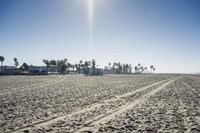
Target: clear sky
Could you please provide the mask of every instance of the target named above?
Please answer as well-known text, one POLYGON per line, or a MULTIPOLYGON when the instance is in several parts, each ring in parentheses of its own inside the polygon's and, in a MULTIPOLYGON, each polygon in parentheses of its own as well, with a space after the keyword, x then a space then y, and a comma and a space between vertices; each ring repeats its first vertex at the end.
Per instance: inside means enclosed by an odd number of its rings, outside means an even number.
POLYGON ((68 61, 74 63, 80 60, 90 60, 94 58, 100 66, 106 65, 110 62, 116 62, 129 63, 133 65, 140 63, 146 66, 155 65, 157 72, 175 72, 179 73, 196 72, 200 72, 200 0, 0 0, 0 55, 5 56, 5 65, 14 65, 13 57, 18 58, 20 65, 24 62, 35 65, 42 65, 42 59, 62 59, 66 57, 68 61))

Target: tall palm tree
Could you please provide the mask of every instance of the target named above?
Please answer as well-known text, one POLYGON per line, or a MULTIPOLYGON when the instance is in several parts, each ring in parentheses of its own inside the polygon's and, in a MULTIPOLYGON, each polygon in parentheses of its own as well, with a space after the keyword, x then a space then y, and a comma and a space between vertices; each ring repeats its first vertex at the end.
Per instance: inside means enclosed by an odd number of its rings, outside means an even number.
POLYGON ((108 66, 109 64, 109 69, 111 69, 111 63, 109 61, 108 66))
POLYGON ((81 60, 80 59, 79 64, 82 64, 84 62, 81 60))
POLYGON ((70 67, 71 69, 73 65, 70 63, 66 63, 66 65, 64 63, 63 67, 65 68, 66 67, 66 68, 68 75, 70 71, 70 67))
POLYGON ((152 64, 150 67, 151 73, 153 70, 154 66, 152 64))
POLYGON ((50 65, 55 66, 56 66, 56 60, 50 60, 50 65))
POLYGON ((92 68, 95 68, 96 64, 96 62, 93 58, 92 60, 92 68))
POLYGON ((122 64, 122 73, 125 74, 126 72, 126 65, 124 64, 122 64))
POLYGON ((140 68, 142 74, 144 71, 144 67, 142 66, 140 68))
POLYGON ((29 68, 28 64, 24 63, 23 63, 21 67, 19 68, 25 72, 26 70, 27 72, 29 68))
POLYGON ((155 66, 154 68, 153 66, 153 73, 156 69, 155 66))
POLYGON ((88 61, 88 66, 91 67, 91 61, 88 61))
POLYGON ((81 59, 79 62, 79 75, 81 73, 83 66, 83 61, 81 59))
POLYGON ((59 60, 56 61, 56 66, 57 66, 59 70, 58 70, 61 74, 62 72, 61 68, 62 66, 62 59, 61 61, 59 60))
POLYGON ((88 61, 85 61, 84 63, 84 67, 86 70, 89 66, 89 65, 88 61))
POLYGON ((111 69, 111 73, 116 73, 116 69, 117 63, 115 62, 114 61, 111 69))
POLYGON ((115 61, 113 64, 113 67, 111 68, 115 69, 117 64, 115 61))
POLYGON ((117 65, 118 67, 118 73, 122 73, 122 66, 120 62, 119 61, 117 65))
POLYGON ((68 61, 66 57, 65 59, 64 57, 63 62, 64 63, 62 67, 63 67, 63 70, 66 66, 66 70, 67 68, 69 73, 69 67, 70 67, 67 62, 68 61))
POLYGON ((138 73, 138 67, 136 65, 135 67, 134 70, 135 68, 135 73, 138 73))
POLYGON ((129 74, 133 73, 132 72, 132 67, 130 63, 128 69, 129 67, 129 74))
POLYGON ((76 72, 79 73, 79 64, 75 64, 76 72))
POLYGON ((66 65, 67 62, 67 58, 64 58, 63 61, 66 65))
POLYGON ((126 64, 125 66, 126 70, 125 68, 126 74, 130 73, 128 72, 129 68, 129 64, 126 64))
POLYGON ((1 66, 1 71, 3 71, 3 63, 5 59, 3 56, 0 56, 1 66))
POLYGON ((18 63, 17 58, 14 58, 15 66, 17 67, 19 65, 19 61, 18 63))

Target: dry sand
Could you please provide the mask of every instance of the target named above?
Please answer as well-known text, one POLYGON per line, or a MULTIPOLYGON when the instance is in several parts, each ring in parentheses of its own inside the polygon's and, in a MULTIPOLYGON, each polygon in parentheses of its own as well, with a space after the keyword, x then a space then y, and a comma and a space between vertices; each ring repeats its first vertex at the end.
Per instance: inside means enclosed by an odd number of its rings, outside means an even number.
POLYGON ((21 76, 17 77, 0 77, 0 100, 1 104, 0 111, 0 132, 52 132, 137 132, 189 132, 200 132, 200 77, 191 76, 157 75, 116 76, 88 77, 76 75, 78 76, 43 76, 25 77, 21 76))

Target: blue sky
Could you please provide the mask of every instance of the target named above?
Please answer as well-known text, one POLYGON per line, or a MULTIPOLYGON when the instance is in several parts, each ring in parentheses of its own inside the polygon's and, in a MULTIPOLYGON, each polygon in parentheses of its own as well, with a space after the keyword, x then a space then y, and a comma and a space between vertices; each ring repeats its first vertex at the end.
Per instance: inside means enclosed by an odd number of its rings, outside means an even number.
POLYGON ((133 65, 140 63, 146 66, 155 65, 158 72, 175 72, 179 73, 200 72, 200 56, 199 52, 200 46, 200 0, 93 0, 93 13, 92 24, 89 23, 88 0, 0 0, 0 55, 5 56, 5 65, 14 65, 13 57, 17 57, 20 63, 26 62, 35 65, 42 65, 42 59, 62 59, 66 57, 68 61, 74 63, 80 60, 90 60, 94 58, 100 66, 106 65, 110 62, 116 62, 129 63, 133 65))

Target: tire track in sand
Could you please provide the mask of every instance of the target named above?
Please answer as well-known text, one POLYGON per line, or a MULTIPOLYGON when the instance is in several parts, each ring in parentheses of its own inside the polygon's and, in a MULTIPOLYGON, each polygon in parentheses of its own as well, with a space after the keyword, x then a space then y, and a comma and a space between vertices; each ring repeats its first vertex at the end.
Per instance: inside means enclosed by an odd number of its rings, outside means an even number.
POLYGON ((105 116, 102 117, 98 119, 92 121, 88 123, 83 127, 79 129, 74 131, 74 133, 78 133, 86 131, 91 131, 96 132, 97 130, 101 125, 102 124, 104 124, 110 120, 111 120, 117 116, 121 114, 129 109, 131 109, 136 106, 141 105, 144 103, 145 103, 146 100, 153 95, 158 92, 162 89, 174 82, 174 81, 178 79, 173 79, 175 80, 171 80, 163 84, 159 87, 158 87, 152 91, 144 95, 137 99, 132 103, 130 103, 126 104, 119 108, 114 111, 111 112, 105 116))
MULTIPOLYGON (((198 92, 196 89, 184 82, 183 83, 184 85, 190 89, 191 89, 195 92, 198 92)), ((197 122, 199 126, 200 124, 200 115, 199 117, 198 115, 194 117, 195 122, 197 122)), ((189 131, 191 131, 190 129, 189 131)), ((199 109, 200 111, 200 108, 199 109)))
POLYGON ((175 80, 166 79, 168 80, 163 80, 144 87, 143 87, 132 92, 127 93, 108 100, 101 101, 98 103, 93 105, 86 108, 70 114, 60 116, 50 119, 33 123, 29 125, 16 129, 9 132, 23 132, 24 130, 41 129, 51 130, 52 124, 54 128, 55 126, 56 128, 56 124, 61 122, 66 123, 64 122, 68 121, 72 119, 76 119, 79 115, 90 113, 89 114, 92 112, 93 114, 97 113, 92 119, 88 120, 82 122, 82 124, 77 126, 78 127, 69 131, 71 132, 78 132, 77 128, 85 128, 85 126, 89 126, 90 124, 94 124, 94 122, 103 121, 119 113, 120 112, 122 112, 133 106, 133 104, 118 105, 116 106, 117 108, 109 110, 104 110, 107 109, 108 109, 113 106, 112 103, 116 103, 123 100, 120 100, 140 92, 152 87, 156 87, 158 88, 156 89, 151 92, 147 94, 146 94, 134 102, 134 106, 138 104, 145 98, 149 95, 152 95, 161 89, 169 84, 175 80), (103 111, 99 113, 102 109, 104 109, 103 111), (162 87, 158 87, 156 86, 161 86, 162 87))
MULTIPOLYGON (((181 101, 181 97, 176 88, 176 86, 174 82, 173 84, 174 90, 175 92, 178 97, 177 101, 178 100, 180 104, 180 106, 178 106, 178 110, 179 109, 181 114, 184 116, 186 111, 184 108, 185 106, 182 100, 181 101)), ((190 133, 191 131, 189 127, 187 119, 185 117, 181 118, 183 119, 184 125, 186 129, 185 133, 186 131, 186 133, 190 133)), ((184 85, 186 84, 184 82, 180 82, 184 85)))

